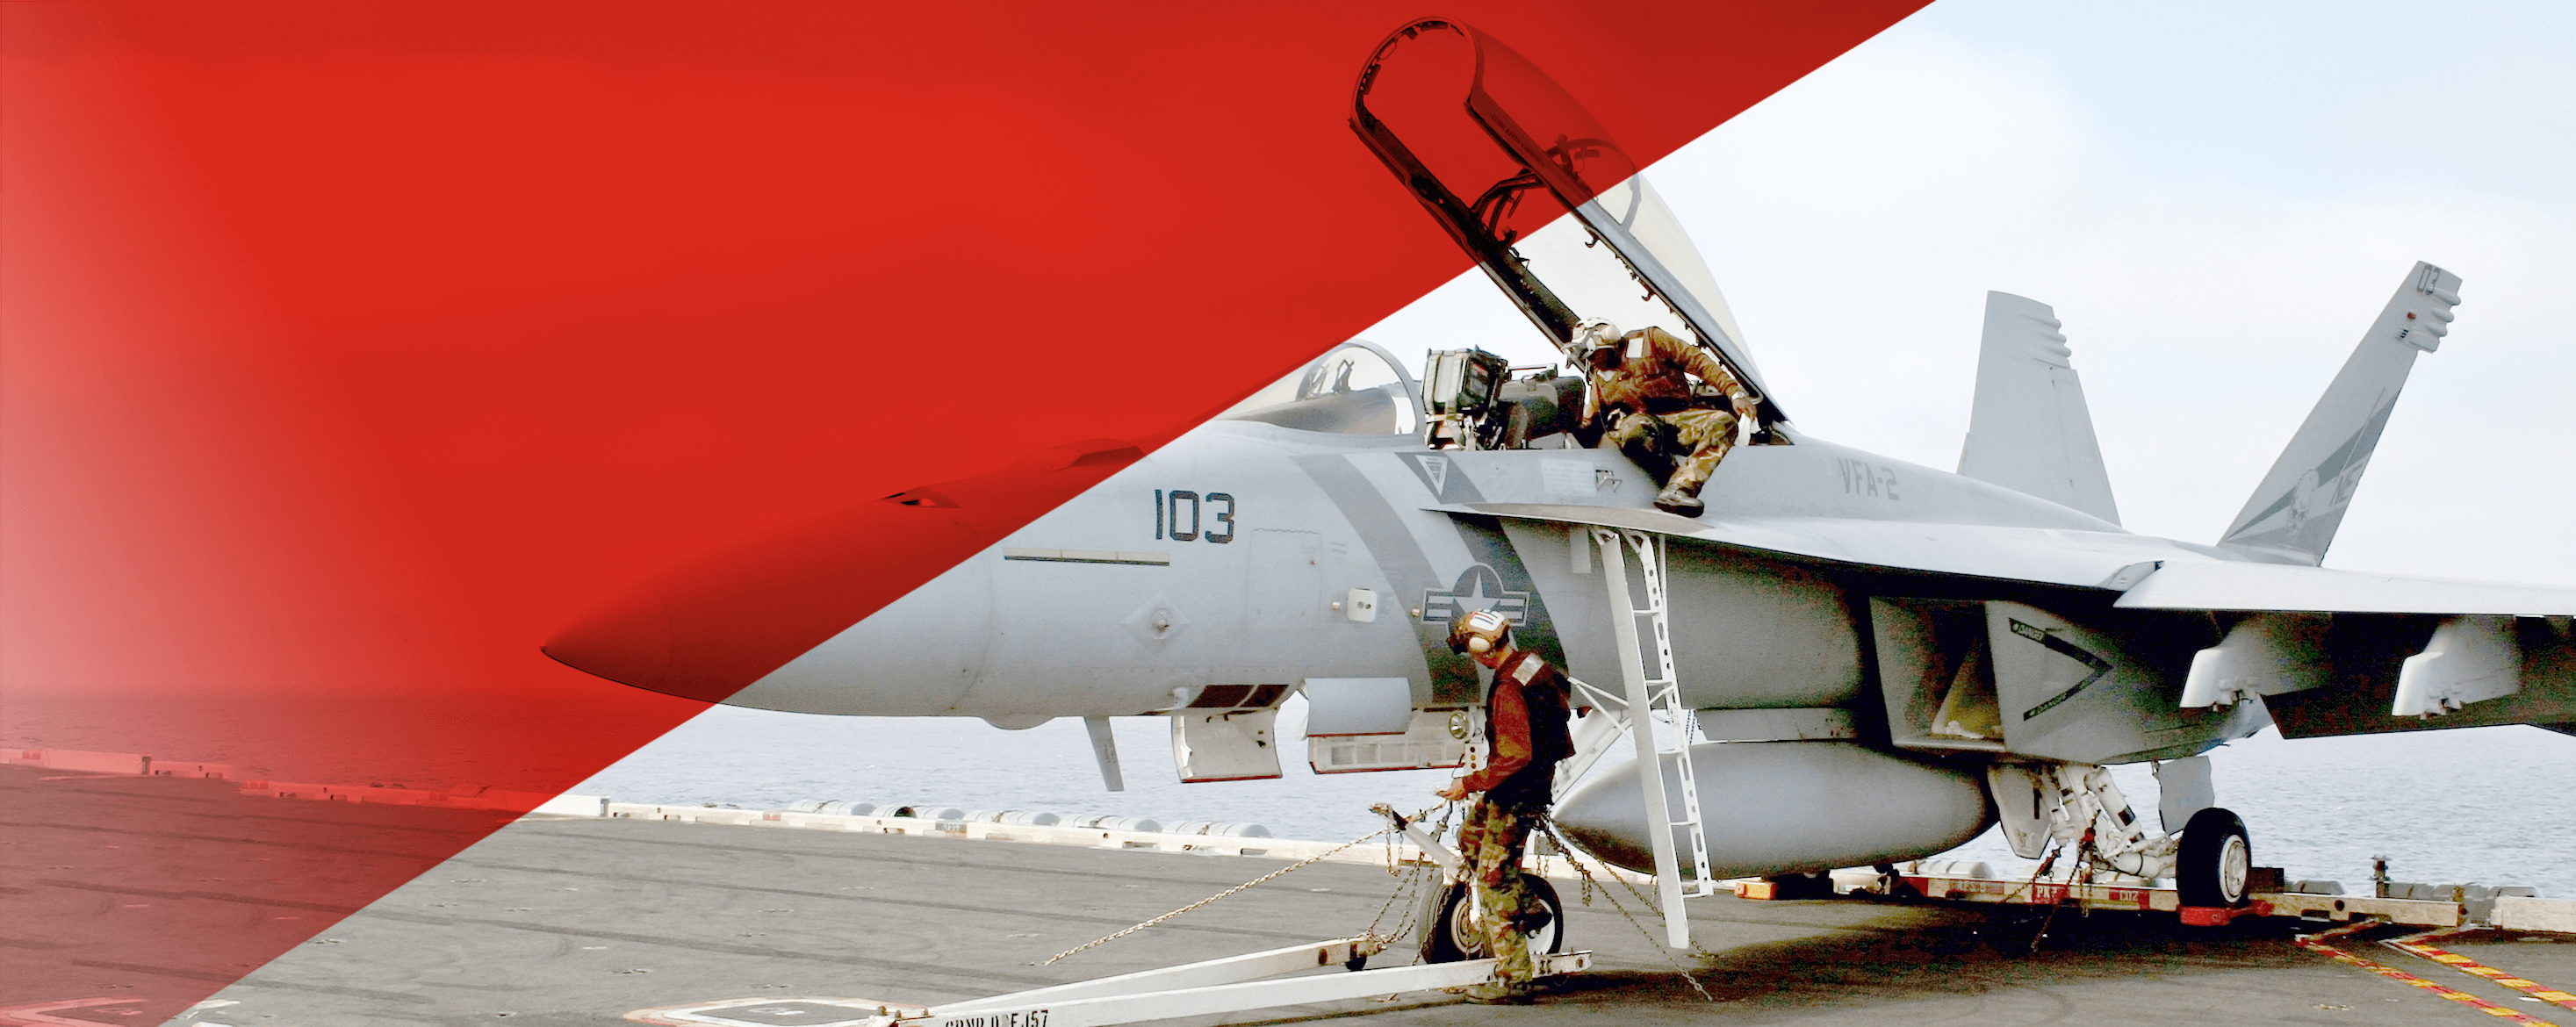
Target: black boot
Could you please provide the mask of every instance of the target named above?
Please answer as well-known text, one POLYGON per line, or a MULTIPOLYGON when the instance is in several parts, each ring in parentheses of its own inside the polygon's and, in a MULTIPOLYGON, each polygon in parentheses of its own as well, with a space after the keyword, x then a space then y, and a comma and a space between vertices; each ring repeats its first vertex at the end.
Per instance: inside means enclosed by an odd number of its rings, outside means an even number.
POLYGON ((1696 518, 1704 512, 1704 504, 1695 494, 1697 490, 1682 484, 1675 484, 1666 486, 1653 500, 1653 504, 1657 509, 1682 516, 1696 518))

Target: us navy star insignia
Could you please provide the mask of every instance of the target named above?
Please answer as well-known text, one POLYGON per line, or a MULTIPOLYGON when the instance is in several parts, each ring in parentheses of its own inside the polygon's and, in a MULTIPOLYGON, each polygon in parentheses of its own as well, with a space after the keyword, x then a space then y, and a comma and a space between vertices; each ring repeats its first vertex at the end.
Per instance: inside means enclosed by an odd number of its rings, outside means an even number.
POLYGON ((1496 572, 1487 564, 1474 564, 1464 571, 1450 590, 1425 589, 1421 618, 1424 623, 1443 624, 1472 613, 1491 610, 1521 625, 1527 616, 1529 592, 1506 589, 1496 572))

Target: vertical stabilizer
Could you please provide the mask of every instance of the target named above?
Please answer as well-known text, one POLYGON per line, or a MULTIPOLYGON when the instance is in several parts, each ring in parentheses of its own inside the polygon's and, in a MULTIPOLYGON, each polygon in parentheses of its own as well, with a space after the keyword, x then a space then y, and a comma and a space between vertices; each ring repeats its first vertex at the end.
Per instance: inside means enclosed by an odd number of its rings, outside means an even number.
POLYGON ((2331 542, 2418 354, 2436 350, 2452 319, 2462 279, 2434 265, 2418 261, 2219 543, 2265 561, 2317 565, 2331 542))
POLYGON ((2011 294, 1989 291, 1971 423, 1958 473, 2066 506, 2117 524, 2119 517, 2080 381, 2071 364, 2071 351, 2050 306, 2011 294))

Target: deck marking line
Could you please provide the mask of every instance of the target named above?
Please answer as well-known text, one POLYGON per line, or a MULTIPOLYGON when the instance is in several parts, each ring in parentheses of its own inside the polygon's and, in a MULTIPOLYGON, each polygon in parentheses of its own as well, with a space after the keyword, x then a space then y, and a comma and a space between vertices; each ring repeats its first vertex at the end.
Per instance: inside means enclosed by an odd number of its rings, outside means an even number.
POLYGON ((137 1002, 141 998, 89 998, 83 999, 54 1001, 0 1008, 0 1023, 17 1027, 89 1027, 100 1022, 87 1019, 72 1019, 47 1015, 54 1012, 137 1002))
POLYGON ((2294 939, 2297 945, 2341 962, 2358 967, 2383 977, 2427 991, 2441 997, 2473 1006, 2492 1016, 2517 1023, 2553 1027, 2558 1027, 2553 1022, 2538 1019, 2362 957, 2327 944, 2321 940, 2385 925, 2386 921, 2375 919, 2358 920, 2349 926, 2309 935, 2299 935, 2294 939))
POLYGON ((890 1014, 919 1016, 927 1014, 927 1007, 913 1003, 893 1003, 872 999, 824 997, 781 997, 773 996, 696 1002, 691 1004, 636 1010, 623 1014, 623 1019, 663 1027, 744 1027, 782 1022, 768 1019, 740 1019, 722 1014, 726 1010, 742 1010, 746 1016, 811 1014, 821 1016, 823 1010, 849 1009, 851 1016, 826 1022, 805 1019, 799 1021, 814 1027, 856 1027, 890 1014), (803 1011, 790 1008, 798 1006, 809 1007, 803 1011))
POLYGON ((2576 1009, 2576 995, 2561 989, 2557 989, 2478 963, 2466 957, 2424 943, 2443 937, 2465 933, 2471 928, 2446 928, 2383 941, 2388 947, 2431 960, 2525 993, 2568 1009, 2576 1009))

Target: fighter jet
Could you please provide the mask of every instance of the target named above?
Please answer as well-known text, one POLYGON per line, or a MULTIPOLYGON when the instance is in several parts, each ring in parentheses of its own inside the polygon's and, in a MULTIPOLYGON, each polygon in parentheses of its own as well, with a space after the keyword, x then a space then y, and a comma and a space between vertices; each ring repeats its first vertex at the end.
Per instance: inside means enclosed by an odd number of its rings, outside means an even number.
POLYGON ((1598 857, 1679 883, 1889 863, 1950 850, 2000 821, 2015 852, 2034 859, 2055 845, 2123 875, 2174 879, 2188 907, 2244 903, 2252 857, 2246 826, 2214 801, 2200 753, 2273 724, 2291 738, 2522 722, 2576 734, 2576 589, 2396 577, 2320 567, 2417 355, 2439 349, 2461 300, 2459 275, 2415 264, 2228 530, 2207 544, 2124 531, 2061 326, 2045 303, 1989 294, 1969 438, 1955 472, 1896 461, 1809 435, 1767 385, 1705 264, 1651 185, 1584 108, 1521 55, 1463 23, 1426 18, 1387 37, 1360 72, 1350 123, 1362 142, 1560 352, 1589 320, 1670 331, 1721 361, 1757 400, 1694 519, 1655 510, 1658 475, 1577 424, 1584 377, 1469 350, 1433 354, 1421 378, 1374 343, 1352 340, 1209 422, 1170 440, 1087 440, 1037 452, 1006 471, 912 489, 718 553, 613 600, 543 645, 557 661, 632 686, 750 707, 823 714, 980 717, 1005 728, 1086 717, 1114 787, 1106 717, 1169 717, 1178 774, 1191 782, 1278 776, 1280 702, 1307 697, 1306 759, 1328 773, 1459 765, 1473 745, 1479 669, 1444 646, 1450 621, 1481 609, 1508 615, 1522 643, 1580 679, 1579 756, 1561 768, 1556 823, 1598 857), (2158 761, 2168 832, 2150 831, 2102 767, 2158 761), (1585 778, 1599 757, 1625 743, 1641 757, 1585 778))

